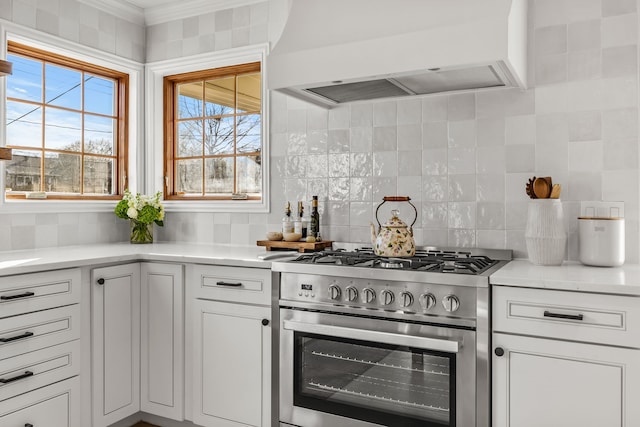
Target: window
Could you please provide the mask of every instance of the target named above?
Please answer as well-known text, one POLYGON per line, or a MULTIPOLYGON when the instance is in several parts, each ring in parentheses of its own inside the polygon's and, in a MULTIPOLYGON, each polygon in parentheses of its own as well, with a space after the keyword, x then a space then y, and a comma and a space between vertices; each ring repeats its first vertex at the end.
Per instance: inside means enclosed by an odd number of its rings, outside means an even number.
POLYGON ((262 97, 261 70, 260 61, 243 64, 165 76, 163 80, 164 84, 165 148, 164 154, 165 186, 165 198, 177 200, 261 200, 263 184, 262 97))
POLYGON ((13 159, 5 164, 5 198, 29 198, 32 193, 45 193, 47 199, 77 199, 82 200, 119 199, 126 185, 127 168, 127 122, 128 74, 13 42, 9 42, 7 59, 13 63, 13 75, 7 76, 6 145, 13 149, 13 159))

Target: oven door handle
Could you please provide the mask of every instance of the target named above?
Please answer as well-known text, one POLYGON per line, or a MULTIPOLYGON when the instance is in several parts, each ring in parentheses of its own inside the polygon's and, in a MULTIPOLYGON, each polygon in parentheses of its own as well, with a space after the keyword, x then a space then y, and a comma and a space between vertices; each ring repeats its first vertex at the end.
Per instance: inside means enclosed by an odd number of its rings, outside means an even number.
POLYGON ((312 324, 287 320, 283 320, 283 329, 288 330, 318 334, 350 339, 370 341, 402 346, 441 351, 451 353, 459 353, 460 342, 449 340, 415 336, 368 330, 320 324, 312 324))

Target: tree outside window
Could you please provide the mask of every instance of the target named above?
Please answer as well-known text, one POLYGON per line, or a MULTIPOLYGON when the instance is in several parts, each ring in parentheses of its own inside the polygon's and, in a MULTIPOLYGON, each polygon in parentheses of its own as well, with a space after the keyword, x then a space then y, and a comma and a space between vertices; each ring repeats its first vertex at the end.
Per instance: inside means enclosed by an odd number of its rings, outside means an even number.
POLYGON ((190 199, 218 200, 239 199, 256 200, 261 198, 262 180, 262 107, 260 62, 164 77, 166 111, 165 145, 166 199, 190 199))

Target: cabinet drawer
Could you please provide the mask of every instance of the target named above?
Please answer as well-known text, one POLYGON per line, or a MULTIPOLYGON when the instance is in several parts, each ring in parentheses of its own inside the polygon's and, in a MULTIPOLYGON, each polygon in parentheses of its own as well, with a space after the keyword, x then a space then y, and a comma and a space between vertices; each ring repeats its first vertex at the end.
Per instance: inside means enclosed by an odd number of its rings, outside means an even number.
POLYGON ((79 374, 80 370, 80 340, 75 340, 70 342, 42 349, 0 361, 0 401, 4 400, 79 374))
POLYGON ((526 288, 493 286, 493 328, 495 332, 503 332, 570 340, 640 348, 640 298, 634 297, 526 288))
POLYGON ((30 274, 0 277, 0 317, 6 317, 80 302, 80 295, 81 275, 79 269, 68 269, 30 274))
POLYGON ((36 427, 52 426, 59 427, 75 427, 81 425, 79 400, 80 396, 80 379, 76 377, 4 401, 0 402, 0 425, 10 427, 22 427, 30 424, 36 427))
POLYGON ((271 305, 271 270, 265 269, 218 266, 190 265, 187 275, 187 287, 196 286, 193 290, 195 298, 209 299, 266 305, 271 305))
POLYGON ((0 319, 0 360, 39 349, 74 340, 80 338, 80 304, 62 307, 0 319))

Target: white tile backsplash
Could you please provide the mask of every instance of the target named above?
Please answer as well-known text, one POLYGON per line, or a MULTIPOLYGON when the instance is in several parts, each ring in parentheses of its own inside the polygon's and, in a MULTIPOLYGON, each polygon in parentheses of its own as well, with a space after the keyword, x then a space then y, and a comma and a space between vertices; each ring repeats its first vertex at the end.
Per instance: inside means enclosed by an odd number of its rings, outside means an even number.
MULTIPOLYGON (((569 238, 569 259, 577 259, 576 227, 581 201, 624 201, 627 226, 627 262, 639 262, 640 172, 638 141, 638 13, 637 0, 532 0, 530 7, 529 89, 486 90, 349 104, 326 110, 279 93, 270 93, 271 207, 270 214, 167 213, 166 227, 156 227, 157 240, 253 244, 270 230, 279 228, 284 203, 320 196, 324 238, 369 243, 369 222, 374 220, 375 209, 385 195, 409 195, 419 209, 414 233, 419 244, 513 249, 515 256, 526 257, 524 234, 528 201, 524 186, 531 176, 552 176, 555 183, 561 183, 569 238)), ((111 16, 75 0, 36 2, 12 0, 0 12, 1 18, 144 63, 267 41, 268 2, 219 11, 144 28, 111 16)), ((0 214, 0 232, 8 238, 0 241, 0 250, 127 240, 129 224, 105 212, 43 215, 0 214)))

